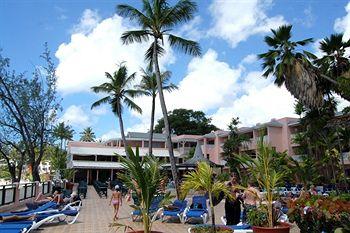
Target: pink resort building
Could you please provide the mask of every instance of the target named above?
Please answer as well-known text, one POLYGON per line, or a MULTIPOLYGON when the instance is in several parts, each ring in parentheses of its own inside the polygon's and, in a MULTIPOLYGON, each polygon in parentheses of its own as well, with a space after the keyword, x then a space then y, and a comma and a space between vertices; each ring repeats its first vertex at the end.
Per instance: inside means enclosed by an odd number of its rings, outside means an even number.
MULTIPOLYGON (((91 142, 82 142, 72 141, 68 143, 68 167, 77 169, 75 181, 84 180, 90 183, 94 180, 100 180, 104 181, 109 179, 113 180, 118 172, 122 167, 118 160, 118 155, 125 156, 125 152, 122 140, 118 139, 111 139, 103 143, 91 142)), ((286 117, 279 119, 274 119, 265 123, 259 123, 251 127, 243 127, 239 129, 239 133, 247 136, 248 140, 241 146, 240 151, 249 154, 254 157, 256 155, 257 143, 262 133, 264 142, 268 144, 279 152, 286 152, 295 159, 299 159, 298 149, 299 145, 295 143, 293 139, 300 130, 299 119, 295 118, 286 117)), ((225 165, 226 161, 223 160, 223 146, 229 135, 229 131, 218 130, 204 135, 173 135, 172 138, 174 149, 174 153, 177 165, 183 163, 191 148, 194 148, 198 142, 201 146, 203 156, 218 165, 225 165)), ((141 156, 147 155, 148 151, 148 133, 133 132, 129 132, 126 137, 129 146, 133 148, 139 147, 141 156)), ((168 151, 166 147, 166 138, 164 134, 154 133, 153 154, 165 163, 169 163, 168 151)), ((349 151, 343 151, 342 154, 346 167, 346 173, 350 177, 350 155, 349 151)))

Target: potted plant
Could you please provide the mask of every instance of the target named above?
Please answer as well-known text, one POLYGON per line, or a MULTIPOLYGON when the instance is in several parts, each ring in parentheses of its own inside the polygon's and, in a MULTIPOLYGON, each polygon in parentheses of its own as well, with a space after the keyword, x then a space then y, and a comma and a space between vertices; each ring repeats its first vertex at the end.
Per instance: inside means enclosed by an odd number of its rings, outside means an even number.
MULTIPOLYGON (((136 231, 129 227, 125 227, 132 230, 132 232, 139 233, 161 233, 157 231, 152 231, 152 224, 155 219, 154 217, 153 220, 150 211, 151 204, 154 198, 160 195, 164 195, 161 190, 160 184, 164 178, 161 173, 162 168, 158 160, 153 156, 146 156, 141 158, 139 154, 139 148, 136 148, 135 154, 130 146, 129 148, 128 146, 127 151, 129 158, 125 158, 120 156, 120 160, 122 165, 127 172, 123 175, 120 176, 126 186, 134 191, 140 203, 140 206, 132 205, 130 206, 136 210, 139 210, 141 213, 143 224, 144 229, 136 231)), ((170 193, 166 193, 162 203, 164 203, 170 199, 170 193)), ((119 224, 115 224, 115 226, 122 226, 119 224)))
POLYGON ((268 146, 264 144, 263 137, 261 137, 258 142, 257 147, 257 155, 255 159, 248 155, 238 155, 236 159, 237 159, 255 181, 257 182, 260 189, 265 190, 266 194, 266 204, 262 204, 257 208, 248 212, 247 216, 248 218, 248 222, 252 225, 253 231, 257 233, 268 232, 288 233, 290 230, 290 226, 286 224, 280 223, 277 222, 276 215, 273 208, 274 195, 274 191, 283 180, 286 176, 286 172, 281 169, 277 169, 273 166, 274 160, 274 156, 275 150, 268 146))
POLYGON ((76 171, 75 169, 70 169, 68 168, 63 170, 63 175, 64 179, 68 180, 67 181, 66 183, 66 187, 64 187, 68 190, 73 190, 74 184, 75 183, 71 182, 73 179, 75 175, 76 171))
POLYGON ((210 207, 211 211, 211 215, 212 225, 195 227, 191 228, 190 232, 195 233, 209 232, 212 233, 230 233, 234 231, 231 228, 222 226, 217 228, 215 225, 215 215, 213 201, 213 197, 218 197, 220 193, 222 193, 229 198, 233 198, 230 193, 228 186, 226 186, 224 182, 216 181, 213 178, 213 169, 205 162, 199 162, 196 170, 184 175, 184 179, 181 188, 181 193, 184 198, 190 190, 200 191, 204 191, 208 193, 210 207))

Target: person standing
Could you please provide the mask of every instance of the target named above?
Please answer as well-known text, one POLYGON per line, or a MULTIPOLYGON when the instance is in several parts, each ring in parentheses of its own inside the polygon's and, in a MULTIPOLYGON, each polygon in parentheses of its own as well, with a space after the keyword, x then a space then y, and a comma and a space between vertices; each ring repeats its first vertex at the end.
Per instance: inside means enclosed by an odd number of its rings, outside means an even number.
POLYGON ((245 190, 243 194, 244 206, 243 218, 243 222, 246 222, 247 218, 247 215, 249 211, 256 208, 259 202, 260 198, 260 194, 259 190, 256 189, 251 182, 248 182, 248 186, 246 190, 245 190))
POLYGON ((241 208, 241 203, 240 190, 236 187, 238 186, 237 177, 233 175, 231 180, 227 185, 229 186, 231 194, 233 198, 233 199, 228 198, 226 197, 225 203, 225 207, 226 225, 236 225, 240 222, 241 208))
POLYGON ((114 210, 114 215, 113 220, 117 221, 118 217, 119 208, 122 204, 122 197, 119 186, 117 185, 113 188, 112 189, 112 193, 110 203, 109 205, 113 204, 114 210))

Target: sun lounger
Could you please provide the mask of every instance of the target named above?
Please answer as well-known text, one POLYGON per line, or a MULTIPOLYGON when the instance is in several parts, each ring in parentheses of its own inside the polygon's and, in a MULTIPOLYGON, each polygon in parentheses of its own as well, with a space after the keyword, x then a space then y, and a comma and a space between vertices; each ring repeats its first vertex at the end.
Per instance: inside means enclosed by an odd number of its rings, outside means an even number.
POLYGON ((49 209, 55 208, 57 205, 57 203, 55 202, 51 202, 46 203, 45 204, 40 206, 36 209, 30 210, 18 211, 12 212, 0 213, 0 217, 3 217, 15 215, 26 215, 33 214, 37 212, 45 211, 49 209))
POLYGON ((163 209, 162 216, 161 214, 161 219, 164 220, 164 217, 177 217, 182 223, 183 219, 183 214, 187 206, 187 201, 185 200, 175 200, 171 206, 174 208, 172 209, 163 209))
MULTIPOLYGON (((151 205, 149 209, 149 213, 155 217, 159 214, 160 210, 160 204, 164 197, 162 196, 158 196, 153 198, 151 205)), ((135 221, 138 217, 142 217, 142 214, 140 210, 136 209, 131 214, 132 221, 135 221)))
POLYGON ((194 196, 192 199, 192 205, 188 208, 185 209, 183 216, 183 221, 185 222, 192 218, 200 218, 203 220, 203 224, 207 222, 208 215, 208 211, 206 201, 206 197, 204 196, 194 196))

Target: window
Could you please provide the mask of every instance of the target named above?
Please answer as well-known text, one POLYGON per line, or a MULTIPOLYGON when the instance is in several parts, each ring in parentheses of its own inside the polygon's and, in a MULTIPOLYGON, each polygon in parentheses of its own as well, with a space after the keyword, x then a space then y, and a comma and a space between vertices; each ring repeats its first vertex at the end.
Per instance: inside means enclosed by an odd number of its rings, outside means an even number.
POLYGON ((207 142, 207 144, 212 145, 213 145, 215 144, 215 140, 211 140, 207 142))
POLYGON ((207 154, 206 156, 209 161, 210 158, 210 154, 207 154))

